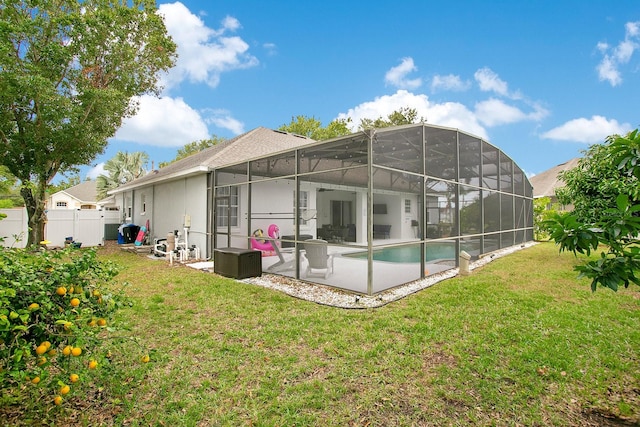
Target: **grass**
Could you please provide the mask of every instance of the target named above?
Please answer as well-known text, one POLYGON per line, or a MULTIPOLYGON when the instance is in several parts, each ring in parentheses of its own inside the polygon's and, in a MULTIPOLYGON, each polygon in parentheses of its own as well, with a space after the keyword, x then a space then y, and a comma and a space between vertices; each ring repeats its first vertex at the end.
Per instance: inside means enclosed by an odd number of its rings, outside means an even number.
POLYGON ((132 282, 128 292, 134 305, 120 312, 118 321, 128 327, 125 337, 134 337, 142 347, 127 339, 106 344, 114 354, 111 365, 102 368, 91 393, 82 399, 82 412, 68 409, 59 415, 68 425, 187 426, 326 426, 518 425, 529 426, 637 425, 640 421, 640 290, 637 286, 614 293, 603 288, 592 294, 587 281, 578 281, 572 267, 577 262, 571 254, 559 254, 552 244, 541 244, 497 260, 465 277, 454 278, 376 310, 344 310, 302 301, 270 290, 123 252, 104 252, 101 257, 119 262, 124 268, 118 279, 132 282), (152 356, 150 364, 130 363, 148 350, 152 356))

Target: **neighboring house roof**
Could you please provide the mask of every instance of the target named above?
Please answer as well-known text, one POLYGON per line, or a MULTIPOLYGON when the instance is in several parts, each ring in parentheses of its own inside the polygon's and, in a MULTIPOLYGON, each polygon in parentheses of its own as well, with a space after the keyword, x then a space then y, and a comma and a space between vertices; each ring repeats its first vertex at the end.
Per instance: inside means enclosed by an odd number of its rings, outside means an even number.
POLYGON ((543 197, 555 197, 555 191, 557 188, 564 187, 565 183, 558 178, 559 173, 565 171, 570 170, 576 167, 580 159, 579 158, 575 158, 558 165, 546 171, 529 178, 529 180, 533 188, 533 194, 534 198, 543 197))
POLYGON ((115 205, 115 198, 112 194, 111 196, 108 196, 102 199, 97 201, 97 204, 101 206, 114 205, 115 205))
POLYGON ((115 194, 135 188, 161 181, 183 177, 209 171, 218 167, 229 165, 276 153, 312 143, 317 141, 306 137, 262 127, 258 127, 246 133, 220 143, 170 164, 108 192, 108 194, 115 194))
POLYGON ((95 204, 97 200, 97 196, 96 181, 85 181, 79 184, 61 191, 54 193, 54 195, 64 193, 69 196, 77 200, 82 203, 87 204, 95 204))

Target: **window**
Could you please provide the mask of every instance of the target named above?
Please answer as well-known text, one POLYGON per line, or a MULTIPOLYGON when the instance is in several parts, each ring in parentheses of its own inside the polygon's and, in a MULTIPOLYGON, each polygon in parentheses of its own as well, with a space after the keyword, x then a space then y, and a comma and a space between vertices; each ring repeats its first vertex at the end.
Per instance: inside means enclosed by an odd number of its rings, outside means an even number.
POLYGON ((406 199, 404 200, 405 208, 405 214, 410 214, 411 212, 411 199, 406 199))
POLYGON ((141 197, 142 210, 142 214, 145 214, 146 212, 146 194, 142 194, 141 197))
POLYGON ((67 206, 67 202, 65 201, 57 201, 56 203, 56 207, 61 208, 66 208, 67 206))
POLYGON ((299 210, 300 220, 299 225, 307 225, 308 221, 308 205, 309 191, 299 191, 299 210))
POLYGON ((129 221, 131 221, 132 217, 132 197, 131 195, 127 195, 125 205, 126 203, 126 212, 128 220, 129 221))
POLYGON ((217 189, 216 194, 216 221, 218 227, 226 227, 228 226, 237 227, 239 223, 238 221, 239 207, 238 186, 234 186, 232 187, 222 187, 217 189))

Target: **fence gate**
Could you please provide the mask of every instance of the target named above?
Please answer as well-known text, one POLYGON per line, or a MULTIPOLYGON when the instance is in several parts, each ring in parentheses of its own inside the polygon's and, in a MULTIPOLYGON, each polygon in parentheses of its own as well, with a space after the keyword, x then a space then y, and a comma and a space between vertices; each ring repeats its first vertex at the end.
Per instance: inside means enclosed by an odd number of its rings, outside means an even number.
POLYGON ((47 223, 45 227, 45 233, 46 239, 50 241, 52 246, 64 246, 65 239, 71 238, 76 242, 80 242, 84 246, 96 246, 104 244, 104 217, 102 211, 94 210, 73 210, 55 209, 47 211, 47 223))

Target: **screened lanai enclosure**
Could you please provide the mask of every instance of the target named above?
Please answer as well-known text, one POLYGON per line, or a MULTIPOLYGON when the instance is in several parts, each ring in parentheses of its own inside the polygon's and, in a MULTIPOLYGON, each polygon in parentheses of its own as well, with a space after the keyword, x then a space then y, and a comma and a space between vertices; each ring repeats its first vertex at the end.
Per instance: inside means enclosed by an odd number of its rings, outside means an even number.
POLYGON ((263 271, 370 295, 459 266, 460 252, 465 251, 474 259, 499 249, 522 244, 533 239, 533 212, 532 187, 522 170, 503 152, 488 142, 459 130, 420 124, 366 131, 327 141, 314 143, 274 155, 216 169, 213 175, 212 225, 215 248, 236 247, 261 250, 263 271))

